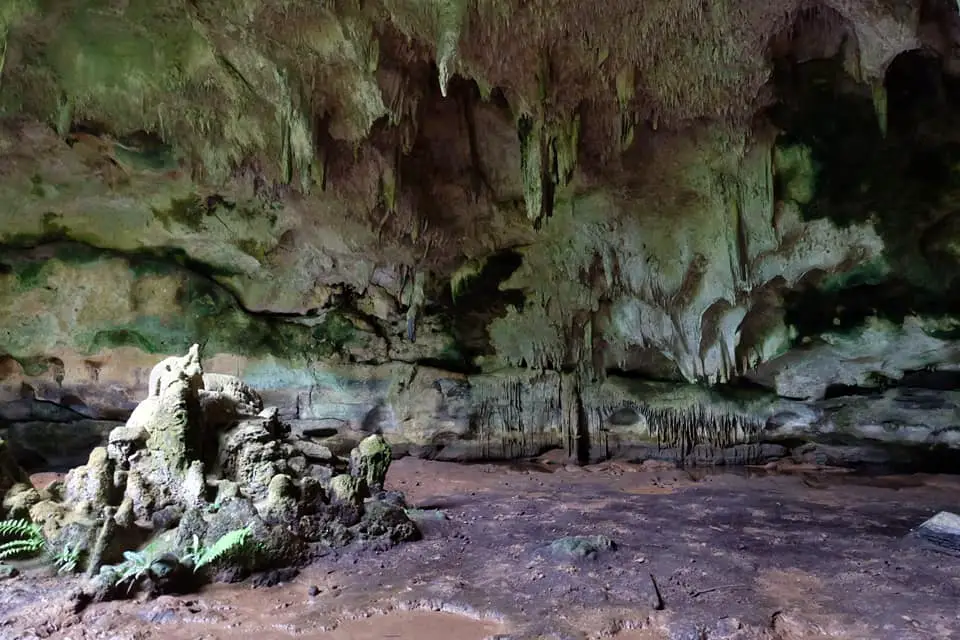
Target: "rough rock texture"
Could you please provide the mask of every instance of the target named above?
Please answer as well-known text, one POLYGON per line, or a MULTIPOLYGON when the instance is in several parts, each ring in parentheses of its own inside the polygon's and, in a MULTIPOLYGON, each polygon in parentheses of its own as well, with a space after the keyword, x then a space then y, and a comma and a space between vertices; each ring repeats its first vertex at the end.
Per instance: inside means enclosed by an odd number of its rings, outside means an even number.
POLYGON ((29 485, 29 477, 16 461, 10 451, 8 446, 4 440, 0 440, 0 519, 6 514, 13 518, 17 515, 10 512, 15 511, 15 506, 7 500, 15 487, 29 485))
POLYGON ((389 447, 378 435, 362 442, 351 458, 362 462, 363 477, 336 476, 350 480, 350 513, 344 516, 336 479, 325 486, 323 481, 348 463, 329 456, 325 463, 332 471, 319 479, 289 463, 299 451, 288 438, 290 431, 272 407, 255 416, 243 413, 263 404, 256 392, 229 375, 203 375, 199 345, 193 345, 185 356, 166 358, 151 370, 148 394, 124 425, 111 431, 107 446, 93 449, 86 464, 68 472, 60 495, 49 487, 40 492, 25 482, 0 487, 6 494, 1 506, 13 517, 29 518, 41 525, 50 549, 76 548, 82 555, 93 595, 106 598, 117 578, 131 567, 127 565, 109 568, 125 552, 138 548, 149 538, 152 546, 141 549, 154 589, 180 588, 191 581, 180 577, 182 565, 199 560, 198 548, 211 548, 223 535, 246 528, 257 545, 233 560, 234 572, 299 561, 309 550, 303 545, 343 545, 357 537, 392 544, 415 537, 417 529, 404 513, 378 507, 378 500, 365 501, 370 494, 368 479, 381 483, 390 462, 389 447), (233 421, 206 419, 204 399, 215 395, 236 404, 233 421), (340 525, 333 533, 316 523, 340 525))
MULTIPOLYGON (((688 455, 696 445, 725 449, 751 443, 785 402, 808 401, 789 422, 808 439, 831 429, 858 438, 953 446, 952 425, 886 416, 886 387, 911 384, 927 369, 945 376, 958 371, 957 242, 960 17, 955 3, 933 0, 899 3, 840 0, 703 4, 697 0, 605 3, 444 0, 311 3, 265 0, 190 5, 164 0, 145 8, 83 0, 56 5, 17 0, 0 13, 0 195, 7 205, 0 219, 0 426, 128 419, 157 359, 203 343, 212 370, 232 373, 247 385, 210 382, 201 409, 213 423, 259 412, 248 391, 257 389, 286 416, 349 439, 351 427, 421 447, 443 443, 450 456, 518 455, 558 443, 582 458, 654 441, 688 455), (753 383, 770 392, 758 411, 726 410, 740 400, 716 397, 623 423, 647 395, 620 392, 637 377, 676 382, 668 396, 707 398, 693 384, 753 383), (871 406, 866 423, 828 402, 844 395, 871 406)), ((50 459, 26 438, 22 457, 50 459)))

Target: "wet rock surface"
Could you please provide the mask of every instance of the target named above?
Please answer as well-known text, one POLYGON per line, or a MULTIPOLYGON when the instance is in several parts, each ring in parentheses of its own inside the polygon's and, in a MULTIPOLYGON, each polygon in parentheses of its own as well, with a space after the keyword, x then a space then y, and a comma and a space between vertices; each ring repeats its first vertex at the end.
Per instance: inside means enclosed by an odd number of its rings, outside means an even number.
MULTIPOLYGON (((934 514, 955 504, 960 480, 938 476, 859 476, 847 473, 758 474, 697 474, 664 468, 654 470, 626 463, 579 468, 544 462, 533 465, 459 465, 406 458, 392 465, 386 486, 404 491, 424 539, 384 550, 340 549, 318 558, 289 584, 250 593, 249 584, 211 587, 199 595, 139 603, 96 603, 77 615, 69 605, 69 584, 26 576, 5 582, 0 602, 0 637, 45 638, 43 629, 55 629, 65 638, 228 638, 240 633, 270 637, 350 628, 351 620, 363 619, 384 638, 391 626, 390 610, 415 609, 463 614, 501 625, 476 637, 572 639, 618 637, 627 640, 806 640, 823 637, 918 640, 954 637, 960 630, 956 605, 960 566, 954 557, 926 550, 907 534, 934 514), (559 539, 592 540, 602 535, 616 542, 616 550, 589 559, 544 555, 544 548, 559 539)), ((397 638, 433 638, 397 626, 397 638)))

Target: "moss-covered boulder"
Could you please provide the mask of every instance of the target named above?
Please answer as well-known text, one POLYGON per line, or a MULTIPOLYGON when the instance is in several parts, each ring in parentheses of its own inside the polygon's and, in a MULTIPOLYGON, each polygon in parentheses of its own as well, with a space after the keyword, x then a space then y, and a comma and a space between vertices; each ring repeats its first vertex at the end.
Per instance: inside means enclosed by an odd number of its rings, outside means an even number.
POLYGON ((363 482, 366 493, 376 493, 383 489, 388 471, 392 458, 392 449, 390 443, 382 435, 376 434, 364 438, 350 453, 350 474, 363 482))

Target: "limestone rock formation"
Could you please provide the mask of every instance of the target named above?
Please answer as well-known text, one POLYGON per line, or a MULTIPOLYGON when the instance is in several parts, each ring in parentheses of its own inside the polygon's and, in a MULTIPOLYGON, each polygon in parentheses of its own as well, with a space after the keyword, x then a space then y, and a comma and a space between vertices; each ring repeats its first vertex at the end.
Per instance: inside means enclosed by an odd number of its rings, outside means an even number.
MULTIPOLYGON (((377 510, 376 500, 363 501, 370 493, 366 479, 382 484, 390 459, 379 454, 390 447, 381 441, 356 452, 367 471, 363 477, 337 476, 328 484, 289 464, 298 452, 288 437, 291 429, 279 420, 276 409, 262 409, 262 400, 254 390, 229 376, 203 374, 199 346, 194 344, 185 356, 166 358, 151 371, 148 394, 123 426, 111 431, 108 446, 94 448, 87 463, 69 472, 61 496, 14 484, 3 507, 17 516, 28 517, 41 525, 53 549, 69 544, 85 553, 88 575, 101 576, 100 567, 119 562, 121 552, 131 550, 151 538, 153 558, 172 557, 174 575, 178 559, 188 558, 192 541, 207 549, 231 531, 248 530, 258 544, 257 553, 235 561, 248 571, 272 563, 292 563, 303 557, 305 544, 342 544, 358 537, 379 538, 393 544, 414 537, 416 528, 402 511, 377 510), (352 513, 345 522, 338 518, 340 489, 337 477, 350 479, 352 513), (237 404, 230 413, 216 412, 212 421, 204 410, 204 398, 237 404), (342 526, 333 537, 318 522, 342 526), (374 526, 369 523, 378 513, 387 519, 374 526)), ((325 464, 347 468, 331 455, 325 464)), ((92 589, 106 594, 99 576, 92 589)), ((155 585, 168 583, 166 570, 155 585)))
MULTIPOLYGON (((216 0, 187 8, 162 0, 145 9, 20 0, 0 17, 0 189, 7 206, 0 220, 0 428, 17 434, 17 456, 38 466, 62 455, 34 444, 24 430, 66 429, 69 422, 106 433, 131 416, 146 386, 157 399, 165 392, 149 373, 155 362, 202 342, 214 367, 236 377, 206 379, 198 405, 174 408, 153 440, 171 437, 197 416, 224 425, 260 414, 253 387, 297 430, 334 430, 345 448, 376 432, 397 447, 456 458, 523 455, 558 444, 581 458, 660 444, 686 458, 698 445, 727 460, 788 420, 799 439, 821 439, 841 397, 887 411, 883 393, 934 372, 936 390, 957 386, 960 265, 956 136, 960 130, 960 11, 948 0, 705 3, 695 0, 590 3, 536 0, 329 3, 216 0), (613 397, 640 379, 674 383, 664 394, 699 399, 665 418, 645 391, 613 397), (719 393, 749 383, 767 394, 744 411, 737 393, 719 393), (684 427, 703 414, 703 430, 684 427)), ((869 441, 877 432, 847 412, 835 428, 869 441)), ((918 428, 904 444, 953 442, 936 430, 918 428)), ((197 441, 170 455, 203 458, 211 442, 197 441)), ((115 446, 145 447, 130 431, 115 446)))
POLYGON ((392 456, 392 450, 390 445, 380 434, 374 434, 364 439, 351 451, 350 466, 351 475, 363 482, 370 491, 379 491, 383 489, 392 456))

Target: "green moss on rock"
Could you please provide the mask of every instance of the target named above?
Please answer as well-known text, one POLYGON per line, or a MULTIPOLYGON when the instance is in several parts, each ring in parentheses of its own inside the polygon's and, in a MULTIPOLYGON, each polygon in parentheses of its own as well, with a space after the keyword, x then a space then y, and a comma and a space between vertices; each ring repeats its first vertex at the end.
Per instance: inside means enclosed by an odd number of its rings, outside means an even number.
POLYGON ((205 217, 210 216, 211 212, 199 196, 194 194, 184 198, 175 198, 171 200, 170 207, 166 209, 153 209, 154 215, 169 232, 174 224, 179 224, 194 232, 205 230, 205 217))
POLYGON ((23 339, 7 346, 24 358, 24 366, 31 369, 29 356, 34 348, 43 354, 52 330, 55 340, 69 340, 84 353, 93 354, 109 348, 132 347, 154 354, 183 352, 193 343, 203 343, 208 351, 253 356, 270 356, 291 360, 328 358, 341 352, 362 338, 347 314, 332 309, 320 320, 250 312, 243 307, 235 294, 217 281, 215 274, 198 272, 197 265, 179 259, 183 256, 126 255, 72 243, 46 248, 42 258, 29 251, 9 256, 5 264, 6 273, 15 277, 11 291, 16 295, 30 295, 31 290, 48 287, 76 269, 91 270, 89 275, 66 277, 67 286, 78 287, 77 292, 83 299, 70 299, 72 290, 39 293, 42 300, 53 294, 77 316, 71 327, 55 322, 37 327, 34 336, 17 316, 10 316, 10 330, 23 339), (98 309, 100 292, 95 283, 106 277, 115 277, 124 264, 130 269, 128 281, 115 283, 119 290, 104 289, 102 293, 116 299, 103 304, 124 304, 123 287, 130 287, 129 300, 113 314, 98 309), (158 306, 151 297, 150 286, 160 286, 166 296, 172 296, 174 303, 158 306), (70 335, 56 337, 68 327, 70 335))
POLYGON ((123 347, 135 347, 147 353, 158 353, 160 350, 140 333, 137 331, 129 329, 108 329, 110 330, 98 331, 94 334, 88 351, 95 353, 103 349, 123 347))

